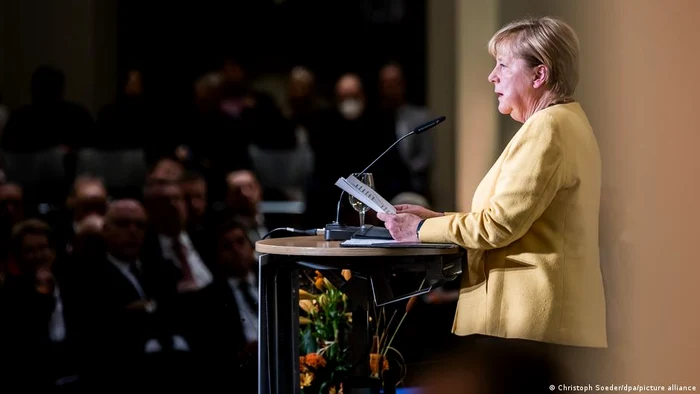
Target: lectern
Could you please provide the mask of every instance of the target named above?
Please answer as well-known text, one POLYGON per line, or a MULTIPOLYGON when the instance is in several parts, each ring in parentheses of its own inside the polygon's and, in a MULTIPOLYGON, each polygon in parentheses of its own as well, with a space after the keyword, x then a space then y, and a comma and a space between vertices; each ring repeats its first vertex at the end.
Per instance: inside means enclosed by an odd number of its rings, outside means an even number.
MULTIPOLYGON (((262 240, 256 243, 256 249, 259 253, 259 354, 258 365, 260 394, 283 394, 300 392, 299 370, 299 269, 302 265, 323 267, 331 269, 350 269, 354 275, 367 279, 367 289, 373 302, 389 302, 402 296, 393 294, 385 282, 392 272, 407 271, 425 273, 425 288, 430 289, 456 277, 461 272, 464 250, 455 245, 448 247, 431 247, 425 244, 420 247, 342 247, 339 241, 326 241, 322 236, 306 236, 262 240)), ((360 323, 354 319, 353 325, 360 323)))

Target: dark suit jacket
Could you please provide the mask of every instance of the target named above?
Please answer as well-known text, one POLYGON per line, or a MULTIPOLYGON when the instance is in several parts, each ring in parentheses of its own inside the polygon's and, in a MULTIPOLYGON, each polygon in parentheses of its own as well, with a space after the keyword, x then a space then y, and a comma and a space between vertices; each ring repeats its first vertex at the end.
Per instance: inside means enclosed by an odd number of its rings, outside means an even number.
MULTIPOLYGON (((160 324, 158 312, 148 313, 143 310, 133 310, 127 309, 127 305, 140 301, 141 297, 135 287, 123 273, 111 262, 106 257, 101 260, 95 262, 88 292, 85 296, 92 304, 92 327, 91 334, 100 345, 100 353, 109 357, 120 355, 138 355, 143 354, 145 342, 152 338, 160 338, 166 335, 163 328, 160 324)), ((148 298, 152 287, 142 276, 138 281, 148 298)))
POLYGON ((210 301, 206 307, 206 311, 200 315, 202 325, 206 327, 206 341, 202 343, 201 349, 206 356, 206 369, 212 372, 210 378, 217 388, 230 388, 235 391, 244 392, 255 392, 257 385, 257 346, 249 346, 245 338, 239 310, 232 290, 226 278, 217 275, 215 281, 206 289, 210 294, 210 301))
POLYGON ((81 306, 74 282, 60 276, 55 279, 59 288, 66 334, 65 339, 59 343, 52 342, 49 333, 50 321, 56 306, 55 296, 41 294, 35 290, 33 278, 25 277, 13 277, 8 279, 3 287, 0 299, 0 313, 2 321, 0 328, 0 339, 2 350, 0 373, 4 387, 18 385, 24 390, 34 389, 45 390, 53 386, 57 378, 79 373, 81 356, 84 352, 83 331, 85 314, 81 306))
MULTIPOLYGON (((183 336, 189 344, 192 351, 197 351, 202 348, 208 339, 205 325, 200 322, 207 310, 207 306, 214 296, 214 292, 209 289, 210 285, 198 291, 185 293, 178 293, 177 284, 182 278, 182 273, 172 260, 164 259, 158 236, 155 232, 149 232, 145 240, 142 255, 145 278, 150 283, 153 295, 158 301, 158 307, 166 324, 173 333, 183 336)), ((202 252, 195 240, 191 238, 195 249, 203 261, 205 266, 210 267, 206 260, 207 254, 202 252)))

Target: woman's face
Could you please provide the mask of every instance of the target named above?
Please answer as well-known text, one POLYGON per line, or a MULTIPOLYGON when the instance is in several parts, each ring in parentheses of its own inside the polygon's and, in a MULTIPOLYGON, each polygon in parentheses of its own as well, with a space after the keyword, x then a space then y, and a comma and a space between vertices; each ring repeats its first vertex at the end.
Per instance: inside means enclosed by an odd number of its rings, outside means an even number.
POLYGON ((509 115, 515 120, 521 123, 525 121, 531 108, 536 105, 535 74, 535 70, 527 65, 523 59, 514 56, 511 51, 505 50, 499 50, 496 60, 496 66, 488 77, 489 82, 494 84, 499 103, 498 109, 501 114, 509 115))

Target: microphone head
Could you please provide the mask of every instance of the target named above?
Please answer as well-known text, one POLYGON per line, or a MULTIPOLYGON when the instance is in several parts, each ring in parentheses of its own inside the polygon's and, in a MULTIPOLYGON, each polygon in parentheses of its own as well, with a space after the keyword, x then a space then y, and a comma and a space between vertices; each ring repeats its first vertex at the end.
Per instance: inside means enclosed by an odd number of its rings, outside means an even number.
POLYGON ((445 116, 441 116, 426 123, 417 127, 414 131, 415 134, 420 134, 434 127, 443 122, 446 118, 445 116))

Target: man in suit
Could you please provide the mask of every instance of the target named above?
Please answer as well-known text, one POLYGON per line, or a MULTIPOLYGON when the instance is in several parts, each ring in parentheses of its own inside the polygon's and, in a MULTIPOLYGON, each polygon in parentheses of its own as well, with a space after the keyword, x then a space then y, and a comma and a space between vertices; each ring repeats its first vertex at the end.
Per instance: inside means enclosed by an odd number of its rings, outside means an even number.
POLYGON ((199 377, 204 373, 203 362, 208 356, 205 350, 209 340, 208 325, 202 323, 207 317, 208 306, 213 302, 211 263, 206 261, 206 255, 201 246, 196 244, 187 232, 187 209, 179 180, 146 185, 144 200, 149 220, 149 227, 146 233, 142 255, 145 265, 144 274, 154 285, 154 296, 158 301, 158 309, 164 324, 172 335, 168 337, 172 339, 171 348, 174 352, 168 361, 169 371, 177 371, 176 375, 184 385, 192 385, 201 389, 201 381, 199 377))
POLYGON ((257 178, 253 172, 248 170, 237 170, 229 173, 226 177, 227 191, 225 203, 227 212, 236 218, 236 220, 245 226, 248 237, 254 242, 258 241, 266 234, 268 230, 266 226, 264 214, 260 210, 260 205, 263 199, 263 190, 257 178))
POLYGON ((91 304, 91 341, 94 345, 94 359, 101 361, 96 369, 89 371, 92 384, 107 385, 111 386, 116 382, 128 387, 150 375, 150 371, 143 374, 146 361, 153 362, 147 355, 162 352, 171 342, 158 319, 157 304, 152 295, 151 283, 146 280, 144 274, 145 268, 140 256, 145 234, 147 220, 145 210, 141 204, 134 200, 118 200, 110 204, 105 217, 103 234, 107 252, 101 260, 93 262, 90 268, 90 283, 86 286, 85 302, 91 304), (113 364, 118 359, 133 365, 129 373, 119 369, 113 364))
POLYGON ((258 300, 258 284, 253 245, 246 233, 245 226, 233 220, 221 225, 217 232, 215 279, 213 289, 216 295, 216 301, 211 305, 210 322, 211 358, 216 360, 213 370, 220 371, 221 384, 225 386, 246 387, 241 392, 254 391, 257 386, 258 300), (230 376, 232 370, 236 381, 230 376), (229 360, 222 364, 219 360, 229 360))
POLYGON ((170 263, 158 266, 166 271, 166 278, 174 280, 177 293, 185 293, 202 289, 211 283, 212 275, 201 254, 187 232, 187 210, 183 193, 180 183, 176 181, 147 186, 144 201, 148 213, 150 229, 147 235, 144 253, 154 261, 160 261, 170 263))

